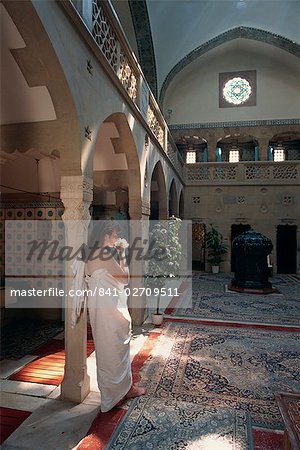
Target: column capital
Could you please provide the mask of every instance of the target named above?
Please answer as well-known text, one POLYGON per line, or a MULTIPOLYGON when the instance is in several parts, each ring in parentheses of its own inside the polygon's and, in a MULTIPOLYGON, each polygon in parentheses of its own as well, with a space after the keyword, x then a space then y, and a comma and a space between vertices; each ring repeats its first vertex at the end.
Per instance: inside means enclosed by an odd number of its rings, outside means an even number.
POLYGON ((65 207, 65 211, 63 215, 64 220, 90 220, 89 207, 93 198, 93 183, 92 179, 86 176, 82 175, 76 176, 61 176, 61 199, 65 207))

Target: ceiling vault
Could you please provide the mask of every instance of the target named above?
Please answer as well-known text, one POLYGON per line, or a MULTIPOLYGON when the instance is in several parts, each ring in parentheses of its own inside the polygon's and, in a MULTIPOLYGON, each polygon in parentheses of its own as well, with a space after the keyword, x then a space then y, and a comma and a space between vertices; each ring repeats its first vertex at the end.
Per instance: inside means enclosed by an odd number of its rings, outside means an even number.
POLYGON ((168 74, 163 83, 160 93, 160 104, 163 105, 164 97, 169 86, 174 77, 188 65, 209 51, 225 43, 235 39, 241 38, 259 41, 272 45, 286 51, 299 58, 300 58, 300 45, 291 40, 274 33, 267 31, 251 27, 240 26, 227 31, 202 44, 190 52, 175 65, 168 74))

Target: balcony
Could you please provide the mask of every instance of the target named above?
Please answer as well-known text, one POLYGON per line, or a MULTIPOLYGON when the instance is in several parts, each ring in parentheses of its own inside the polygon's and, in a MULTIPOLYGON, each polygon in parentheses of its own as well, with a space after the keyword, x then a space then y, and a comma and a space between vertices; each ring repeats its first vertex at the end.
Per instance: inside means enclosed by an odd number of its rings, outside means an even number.
POLYGON ((61 3, 64 8, 76 25, 81 28, 81 32, 87 40, 87 29, 89 33, 89 39, 92 37, 105 60, 112 70, 111 78, 115 85, 120 89, 121 84, 122 94, 126 96, 127 103, 137 110, 146 124, 148 134, 150 138, 157 146, 168 158, 180 177, 182 178, 183 174, 183 162, 170 133, 168 126, 152 93, 134 54, 131 49, 117 17, 109 2, 98 0, 91 0, 87 3, 80 0, 68 0, 61 3))
POLYGON ((184 166, 184 178, 187 185, 218 185, 222 184, 227 185, 249 185, 253 184, 274 185, 295 185, 299 184, 300 178, 300 161, 273 162, 265 161, 250 162, 226 163, 203 163, 189 164, 184 166))

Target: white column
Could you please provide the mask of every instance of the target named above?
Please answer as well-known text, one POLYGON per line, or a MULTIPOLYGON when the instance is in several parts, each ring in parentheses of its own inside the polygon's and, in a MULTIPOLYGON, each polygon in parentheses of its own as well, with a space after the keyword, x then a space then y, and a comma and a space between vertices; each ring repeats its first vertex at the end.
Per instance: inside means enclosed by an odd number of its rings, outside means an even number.
MULTIPOLYGON (((66 301, 65 330, 65 346, 66 358, 64 378, 61 387, 61 398, 79 403, 83 401, 90 391, 90 380, 87 374, 87 367, 86 363, 87 353, 87 313, 82 313, 75 327, 71 328, 71 306, 72 300, 68 297, 66 301)), ((63 218, 65 225, 67 245, 77 249, 85 241, 87 230, 87 225, 90 218, 89 207, 92 200, 92 180, 86 178, 82 176, 62 176, 61 181, 61 198, 65 208, 63 218)), ((71 268, 67 267, 69 277, 66 278, 66 290, 70 289, 72 279, 71 268)))
MULTIPOLYGON (((135 288, 138 289, 144 287, 144 260, 139 260, 139 256, 141 252, 145 255, 145 249, 147 248, 147 244, 142 243, 144 239, 148 239, 149 235, 149 226, 150 204, 143 202, 143 206, 140 200, 129 197, 129 213, 131 218, 130 227, 130 244, 131 248, 135 239, 138 238, 137 245, 134 247, 140 247, 141 251, 137 248, 132 253, 132 258, 129 267, 131 276, 130 283, 131 294, 135 288)), ((131 316, 134 325, 141 325, 145 320, 147 313, 147 304, 145 295, 139 295, 135 296, 131 295, 128 301, 131 316)))

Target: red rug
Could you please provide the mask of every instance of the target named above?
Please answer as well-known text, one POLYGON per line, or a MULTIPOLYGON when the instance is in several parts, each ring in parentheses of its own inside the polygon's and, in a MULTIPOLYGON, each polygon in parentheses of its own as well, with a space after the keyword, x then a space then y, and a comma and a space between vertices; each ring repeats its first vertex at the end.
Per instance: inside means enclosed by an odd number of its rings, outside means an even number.
POLYGON ((10 408, 0 407, 0 425, 1 423, 0 432, 0 445, 19 427, 26 418, 30 416, 31 412, 12 409, 10 408))
MULTIPOLYGON (((29 382, 51 385, 60 385, 63 379, 64 373, 65 359, 64 340, 57 340, 53 339, 46 344, 38 348, 35 352, 39 357, 28 364, 23 368, 9 377, 10 380, 29 382)), ((87 350, 87 357, 94 351, 94 344, 90 333, 88 333, 87 350)))
MULTIPOLYGON (((103 450, 106 446, 111 436, 119 423, 127 411, 124 409, 115 407, 110 411, 106 413, 102 413, 100 412, 94 420, 89 430, 86 439, 85 437, 78 447, 78 450, 103 450)), ((132 362, 132 371, 134 384, 141 380, 140 371, 145 362, 149 357, 154 346, 160 334, 159 332, 151 332, 147 340, 141 350, 134 358, 132 362)))
POLYGON ((270 430, 267 430, 253 429, 253 433, 254 447, 255 450, 283 450, 283 433, 270 430))

